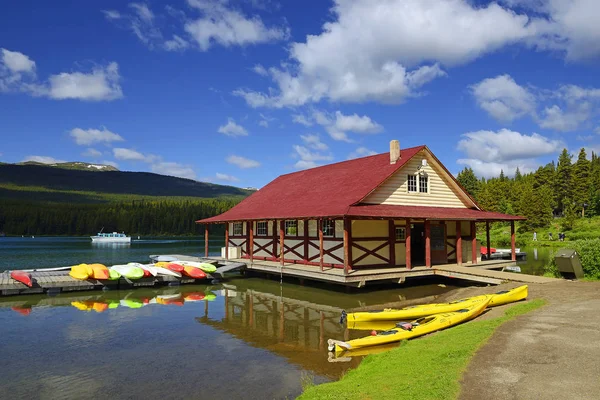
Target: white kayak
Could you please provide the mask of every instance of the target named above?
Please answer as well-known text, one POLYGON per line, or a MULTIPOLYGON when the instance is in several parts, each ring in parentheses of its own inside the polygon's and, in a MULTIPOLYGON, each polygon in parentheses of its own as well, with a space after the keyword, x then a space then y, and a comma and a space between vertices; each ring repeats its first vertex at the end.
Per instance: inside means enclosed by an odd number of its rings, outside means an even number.
POLYGON ((160 255, 156 256, 154 255, 149 257, 156 262, 167 262, 176 261, 178 257, 166 255, 160 255))
POLYGON ((130 279, 138 279, 142 278, 144 274, 142 269, 136 266, 130 265, 115 265, 109 268, 116 271, 123 277, 130 279))
POLYGON ((180 278, 182 277, 181 273, 167 269, 168 268, 158 267, 154 266, 153 268, 157 274, 157 275, 161 275, 172 276, 180 278))
POLYGON ((156 276, 157 274, 156 267, 155 269, 154 265, 147 265, 139 263, 129 263, 126 265, 137 267, 142 269, 148 272, 153 276, 156 276))

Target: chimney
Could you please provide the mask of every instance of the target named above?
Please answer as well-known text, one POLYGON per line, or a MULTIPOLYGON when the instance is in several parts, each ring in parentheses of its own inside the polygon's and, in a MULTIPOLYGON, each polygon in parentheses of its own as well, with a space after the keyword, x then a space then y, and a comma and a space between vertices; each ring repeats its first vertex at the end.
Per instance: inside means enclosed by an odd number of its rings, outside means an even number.
POLYGON ((399 141, 397 140, 394 140, 390 141, 390 164, 395 164, 400 158, 400 148, 399 141))

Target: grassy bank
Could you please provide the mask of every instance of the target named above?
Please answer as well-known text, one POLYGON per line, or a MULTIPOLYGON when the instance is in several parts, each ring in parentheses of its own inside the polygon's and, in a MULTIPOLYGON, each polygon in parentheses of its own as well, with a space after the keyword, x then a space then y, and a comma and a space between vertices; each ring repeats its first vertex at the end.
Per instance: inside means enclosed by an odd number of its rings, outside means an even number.
POLYGON ((399 347, 388 352, 366 357, 357 369, 350 371, 339 381, 310 387, 298 399, 409 399, 413 400, 428 399, 455 399, 459 393, 461 376, 477 349, 484 344, 501 324, 518 316, 538 308, 545 304, 545 300, 534 300, 515 305, 507 309, 503 317, 488 320, 474 321, 446 330, 424 338, 406 342, 399 347))

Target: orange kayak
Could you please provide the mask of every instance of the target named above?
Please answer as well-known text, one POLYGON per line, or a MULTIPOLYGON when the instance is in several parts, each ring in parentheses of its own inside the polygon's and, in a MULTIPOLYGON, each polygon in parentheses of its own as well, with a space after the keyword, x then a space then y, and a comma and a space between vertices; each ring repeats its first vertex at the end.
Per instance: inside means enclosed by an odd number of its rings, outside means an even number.
POLYGON ((164 266, 163 267, 176 272, 183 273, 184 269, 184 266, 174 263, 169 263, 164 266))
POLYGON ((33 282, 32 281, 31 274, 23 271, 11 271, 10 275, 12 279, 13 279, 24 284, 29 287, 32 287, 33 282))
POLYGON ((105 265, 96 263, 97 264, 89 264, 89 266, 92 270, 92 274, 90 274, 90 278, 94 279, 103 280, 108 280, 110 276, 108 268, 105 265))
POLYGON ((183 274, 189 277, 196 279, 202 279, 206 278, 206 274, 200 268, 189 266, 184 266, 183 274))

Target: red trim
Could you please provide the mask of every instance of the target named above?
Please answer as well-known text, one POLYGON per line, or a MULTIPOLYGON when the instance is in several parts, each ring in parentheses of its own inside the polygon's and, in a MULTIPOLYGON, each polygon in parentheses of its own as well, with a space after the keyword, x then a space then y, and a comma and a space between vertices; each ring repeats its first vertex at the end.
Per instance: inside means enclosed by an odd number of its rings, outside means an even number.
POLYGON ((394 267, 396 263, 395 256, 396 233, 396 231, 395 224, 393 220, 389 220, 388 224, 389 224, 389 263, 390 267, 394 267))
POLYGON ((427 220, 424 222, 425 238, 425 261, 426 267, 430 267, 432 266, 431 261, 431 237, 430 222, 431 221, 427 220))
POLYGON ((225 232, 225 259, 228 260, 229 260, 229 223, 226 223, 225 232))
POLYGON ((389 245, 389 241, 382 242, 383 243, 371 250, 364 247, 355 243, 352 244, 352 247, 357 248, 365 253, 353 260, 352 259, 352 264, 355 265, 370 255, 380 259, 389 265, 390 263, 390 259, 376 253, 380 250, 384 248, 389 245))
POLYGON ((487 253, 485 254, 491 254, 490 249, 491 251, 490 234, 490 225, 489 221, 486 221, 486 238, 487 244, 486 249, 487 247, 487 253))
POLYGON ((461 266, 462 264, 462 234, 461 229, 462 222, 457 220, 456 225, 456 255, 457 265, 461 266))
POLYGON ((472 256, 472 264, 477 264, 477 245, 476 230, 476 226, 474 221, 472 221, 471 224, 471 236, 472 256))
POLYGON ((406 268, 410 270, 412 268, 411 261, 411 239, 412 241, 411 234, 411 220, 407 218, 406 220, 405 237, 405 260, 406 268))
POLYGON ((208 258, 209 248, 209 238, 208 234, 209 234, 208 224, 206 224, 205 227, 205 257, 208 258))

